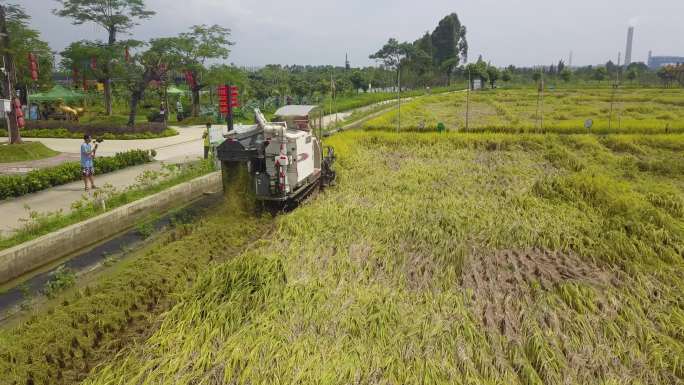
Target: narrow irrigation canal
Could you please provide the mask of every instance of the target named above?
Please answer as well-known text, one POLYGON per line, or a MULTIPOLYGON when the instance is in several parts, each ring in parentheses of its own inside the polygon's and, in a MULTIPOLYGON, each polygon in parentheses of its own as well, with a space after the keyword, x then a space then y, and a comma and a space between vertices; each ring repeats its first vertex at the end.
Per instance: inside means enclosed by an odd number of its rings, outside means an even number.
POLYGON ((54 291, 59 290, 61 286, 69 285, 71 280, 96 271, 128 256, 132 255, 131 252, 145 245, 152 236, 180 223, 189 223, 195 221, 199 217, 218 205, 223 201, 222 194, 207 194, 185 206, 170 211, 161 216, 153 216, 142 222, 137 226, 101 242, 94 246, 65 257, 42 268, 5 284, 0 293, 0 323, 20 310, 29 306, 28 302, 44 296, 53 297, 54 291))
POLYGON ((16 384, 72 384, 82 381, 93 367, 107 360, 126 347, 141 341, 155 331, 159 324, 159 316, 175 304, 200 273, 249 249, 255 242, 268 237, 273 228, 273 216, 257 214, 253 200, 247 203, 239 182, 224 194, 207 195, 189 205, 143 223, 128 231, 45 269, 20 283, 16 283, 0 294, 0 378, 16 384))

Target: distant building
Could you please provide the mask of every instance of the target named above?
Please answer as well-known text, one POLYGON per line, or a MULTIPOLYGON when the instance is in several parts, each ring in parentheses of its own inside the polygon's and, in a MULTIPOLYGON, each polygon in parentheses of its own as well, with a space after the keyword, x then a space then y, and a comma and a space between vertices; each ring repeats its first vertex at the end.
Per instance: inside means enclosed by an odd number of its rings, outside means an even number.
POLYGON ((475 91, 480 90, 481 90, 485 87, 486 81, 482 76, 478 75, 474 75, 471 79, 471 90, 475 91))
POLYGON ((649 50, 648 63, 648 68, 655 70, 667 65, 684 64, 684 56, 652 56, 652 52, 649 50))
POLYGON ((627 42, 625 54, 625 66, 629 66, 631 64, 632 60, 633 39, 634 37, 634 27, 630 26, 628 29, 627 40, 627 42))

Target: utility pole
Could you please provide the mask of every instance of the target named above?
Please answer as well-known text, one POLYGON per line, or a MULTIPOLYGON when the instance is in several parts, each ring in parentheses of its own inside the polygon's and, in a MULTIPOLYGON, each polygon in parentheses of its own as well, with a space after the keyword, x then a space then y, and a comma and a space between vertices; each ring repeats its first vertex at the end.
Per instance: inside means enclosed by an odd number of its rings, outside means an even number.
POLYGON ((10 107, 9 111, 5 111, 7 118, 10 144, 20 144, 22 141, 19 131, 16 114, 14 107, 15 93, 14 87, 12 82, 16 77, 13 57, 10 52, 10 37, 7 30, 6 19, 6 10, 5 6, 0 5, 0 48, 2 51, 2 56, 4 63, 4 67, 2 77, 2 87, 3 85, 2 98, 10 100, 10 107))
POLYGON ((397 133, 399 133, 401 129, 401 69, 399 64, 398 69, 398 76, 397 80, 398 88, 398 124, 397 133))
POLYGON ((542 67, 541 80, 541 121, 540 128, 543 133, 544 127, 544 71, 542 67))
POLYGON ((468 69, 468 81, 466 99, 466 118, 465 131, 467 132, 469 129, 469 100, 470 90, 472 85, 471 72, 469 67, 468 69))
POLYGON ((331 70, 330 77, 330 86, 331 92, 329 106, 329 110, 331 117, 333 113, 333 105, 334 89, 334 85, 333 74, 331 70))
POLYGON ((611 98, 610 110, 609 121, 609 131, 612 127, 612 121, 614 106, 614 102, 616 94, 617 89, 619 85, 620 80, 621 60, 621 52, 619 52, 618 57, 618 61, 616 71, 616 77, 612 87, 613 88, 611 98))

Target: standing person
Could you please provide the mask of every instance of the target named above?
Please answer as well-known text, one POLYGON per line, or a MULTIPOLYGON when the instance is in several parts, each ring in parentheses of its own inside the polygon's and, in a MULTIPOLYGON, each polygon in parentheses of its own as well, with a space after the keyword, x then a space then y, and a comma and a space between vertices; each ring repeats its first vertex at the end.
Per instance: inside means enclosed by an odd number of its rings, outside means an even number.
POLYGON ((210 144, 209 131, 211 127, 211 123, 207 121, 205 131, 202 137, 203 137, 204 141, 204 159, 208 159, 208 156, 210 148, 210 144))
POLYGON ((84 143, 81 144, 80 155, 80 160, 83 180, 85 185, 85 191, 89 191, 88 182, 89 180, 92 189, 96 189, 93 178, 94 172, 94 165, 93 161, 95 157, 97 148, 97 142, 94 146, 90 144, 92 140, 90 135, 86 134, 84 137, 84 143))
POLYGON ((166 122, 166 111, 164 103, 162 102, 160 105, 159 114, 162 120, 162 122, 166 122))
POLYGON ((183 107, 180 97, 177 101, 176 105, 177 115, 177 121, 180 122, 183 120, 183 107))

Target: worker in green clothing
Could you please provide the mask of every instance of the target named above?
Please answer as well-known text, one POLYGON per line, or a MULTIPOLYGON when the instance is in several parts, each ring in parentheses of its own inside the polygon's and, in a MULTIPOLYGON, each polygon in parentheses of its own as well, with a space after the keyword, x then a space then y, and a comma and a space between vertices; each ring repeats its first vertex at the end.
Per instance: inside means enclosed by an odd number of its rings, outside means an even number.
POLYGON ((211 123, 207 121, 205 131, 203 135, 204 143, 204 159, 208 159, 208 157, 210 149, 210 144, 209 131, 211 127, 211 123))

